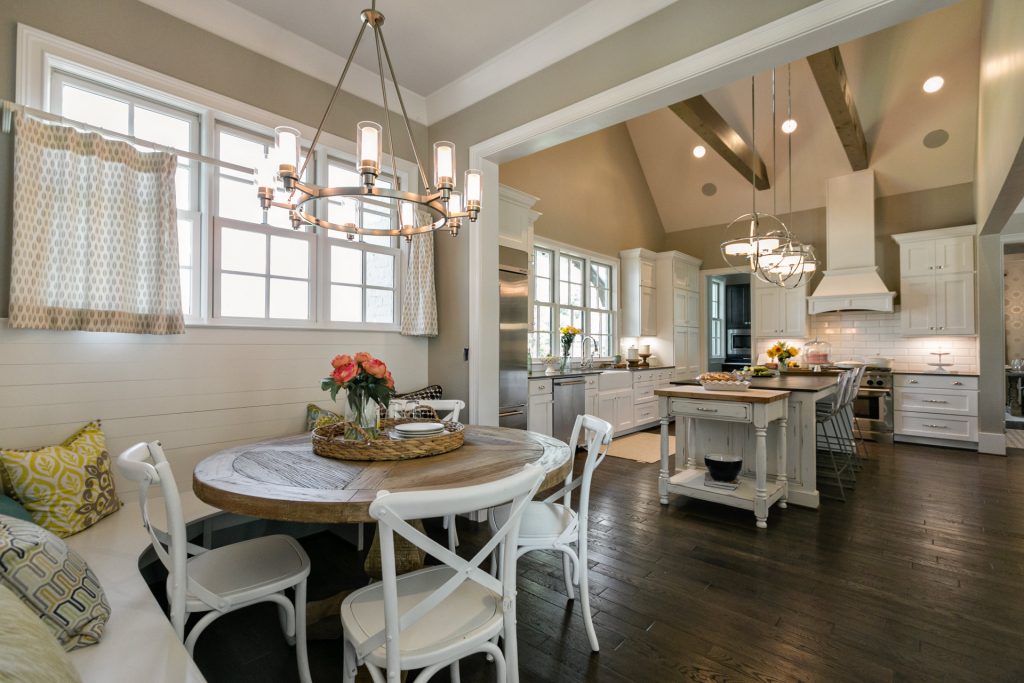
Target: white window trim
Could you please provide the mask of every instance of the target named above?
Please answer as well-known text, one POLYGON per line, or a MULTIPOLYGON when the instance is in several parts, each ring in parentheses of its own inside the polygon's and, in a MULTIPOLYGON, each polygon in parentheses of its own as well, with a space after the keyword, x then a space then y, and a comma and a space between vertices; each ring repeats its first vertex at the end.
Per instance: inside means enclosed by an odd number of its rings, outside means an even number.
MULTIPOLYGON (((564 255, 585 259, 584 294, 585 303, 589 304, 589 267, 591 262, 611 267, 611 300, 609 309, 610 321, 611 349, 617 349, 621 339, 619 327, 620 318, 619 311, 619 278, 620 260, 615 257, 545 238, 534 237, 532 248, 552 251, 554 255, 552 266, 552 301, 548 304, 552 309, 552 350, 560 350, 559 333, 559 312, 562 307, 558 301, 559 267, 559 256, 564 255)), ((530 285, 530 298, 528 310, 532 313, 535 303, 534 280, 536 272, 531 272, 530 285)), ((587 306, 581 307, 565 306, 584 311, 584 328, 587 327, 586 312, 597 309, 587 306)), ((610 357, 595 357, 600 360, 612 360, 610 357)), ((529 331, 533 332, 533 322, 531 318, 529 331)), ((531 263, 535 256, 531 253, 531 263)))
MULTIPOLYGON (((26 25, 18 23, 17 36, 15 99, 20 104, 49 112, 54 69, 116 89, 128 91, 199 115, 201 132, 200 154, 214 154, 217 123, 221 123, 259 134, 272 135, 276 126, 289 125, 299 129, 302 140, 311 141, 316 132, 316 128, 280 116, 226 96, 26 25)), ((198 203, 201 213, 199 239, 194 242, 193 269, 198 270, 199 294, 193 293, 195 314, 186 319, 186 327, 216 327, 285 328, 396 332, 402 329, 399 318, 407 250, 401 240, 395 292, 396 322, 392 324, 366 323, 332 323, 320 316, 325 295, 311 292, 319 301, 310 313, 318 320, 303 321, 219 319, 214 316, 213 276, 216 268, 212 217, 207 210, 216 191, 216 173, 201 173, 198 203)), ((324 131, 319 142, 324 154, 345 160, 355 161, 356 142, 324 131)), ((415 163, 396 157, 396 174, 406 188, 419 174, 415 163)), ((317 234, 317 250, 322 251, 320 241, 329 238, 317 234)), ((318 277, 313 289, 323 288, 323 278, 318 277)))

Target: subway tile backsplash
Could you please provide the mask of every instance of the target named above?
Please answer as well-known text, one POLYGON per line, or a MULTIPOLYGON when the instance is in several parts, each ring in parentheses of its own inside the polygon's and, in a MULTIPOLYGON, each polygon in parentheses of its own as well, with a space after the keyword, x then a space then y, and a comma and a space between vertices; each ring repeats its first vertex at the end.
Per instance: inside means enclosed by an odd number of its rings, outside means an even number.
MULTIPOLYGON (((900 335, 900 315, 898 310, 893 313, 851 311, 816 315, 809 318, 810 339, 786 339, 791 343, 801 346, 811 339, 818 338, 831 342, 833 360, 857 360, 876 355, 892 358, 894 370, 898 372, 925 372, 935 370, 928 363, 937 361, 938 357, 929 354, 936 351, 950 352, 943 361, 954 364, 947 370, 954 372, 976 373, 979 369, 977 336, 925 337, 905 337, 900 335)), ((763 353, 776 339, 758 339, 757 354, 763 353)))

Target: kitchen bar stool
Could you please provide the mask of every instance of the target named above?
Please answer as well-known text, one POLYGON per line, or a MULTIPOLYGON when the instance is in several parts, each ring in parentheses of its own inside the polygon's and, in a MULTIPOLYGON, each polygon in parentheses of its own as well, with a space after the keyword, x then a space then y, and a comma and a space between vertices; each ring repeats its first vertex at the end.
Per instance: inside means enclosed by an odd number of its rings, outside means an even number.
POLYGON ((845 371, 840 377, 838 391, 828 400, 819 401, 816 407, 816 441, 818 454, 827 453, 828 460, 826 465, 831 464, 831 473, 839 490, 839 499, 845 501, 845 489, 856 480, 851 469, 856 446, 850 421, 852 414, 852 403, 859 387, 858 370, 845 371), (844 477, 848 480, 844 484, 844 477))

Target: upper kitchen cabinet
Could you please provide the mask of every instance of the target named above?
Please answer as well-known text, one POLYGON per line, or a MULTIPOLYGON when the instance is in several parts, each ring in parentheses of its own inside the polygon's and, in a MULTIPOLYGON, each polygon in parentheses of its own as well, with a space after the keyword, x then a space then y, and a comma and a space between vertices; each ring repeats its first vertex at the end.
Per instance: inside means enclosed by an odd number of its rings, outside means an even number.
POLYGON ((621 269, 622 335, 626 337, 638 337, 642 336, 653 337, 658 334, 657 313, 657 298, 655 288, 657 254, 645 249, 632 249, 620 252, 621 269))
POLYGON ((657 254, 656 285, 658 296, 658 338, 652 344, 660 362, 674 364, 674 379, 693 379, 700 371, 700 268, 702 261, 686 254, 675 251, 657 254))
POLYGON ((754 282, 753 295, 754 336, 759 338, 774 337, 808 337, 807 310, 807 285, 803 284, 797 287, 786 289, 761 282, 755 278, 751 278, 754 282))
POLYGON ((499 244, 523 251, 529 254, 533 254, 533 229, 535 221, 543 214, 531 209, 539 198, 501 184, 499 188, 499 214, 498 237, 499 244))
POLYGON ((893 239, 900 245, 901 281, 901 331, 904 336, 952 335, 972 335, 976 333, 975 314, 976 290, 974 264, 975 253, 974 244, 976 226, 971 225, 951 228, 893 235, 893 239))

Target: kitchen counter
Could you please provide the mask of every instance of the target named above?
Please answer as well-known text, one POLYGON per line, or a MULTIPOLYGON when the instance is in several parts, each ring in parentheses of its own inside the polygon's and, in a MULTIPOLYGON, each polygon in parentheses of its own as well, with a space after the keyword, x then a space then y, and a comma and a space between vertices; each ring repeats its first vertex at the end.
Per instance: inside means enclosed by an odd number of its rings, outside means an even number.
POLYGON ((653 365, 646 367, 637 367, 615 368, 619 370, 642 371, 672 369, 676 366, 673 365, 653 365))
POLYGON ((980 377, 980 374, 976 372, 960 372, 950 371, 941 373, 930 371, 915 372, 901 371, 894 371, 893 375, 909 375, 932 376, 948 376, 971 377, 980 377))
POLYGON ((530 380, 535 380, 539 379, 552 378, 580 377, 581 376, 601 374, 609 369, 573 369, 564 371, 558 371, 554 373, 547 373, 544 371, 531 371, 528 376, 530 380))
MULTIPOLYGON (((830 388, 838 384, 837 376, 831 375, 824 376, 807 374, 795 375, 784 374, 779 377, 755 377, 750 380, 752 389, 758 389, 797 392, 819 392, 830 388)), ((684 380, 671 382, 675 385, 692 386, 700 384, 697 380, 684 380)))

